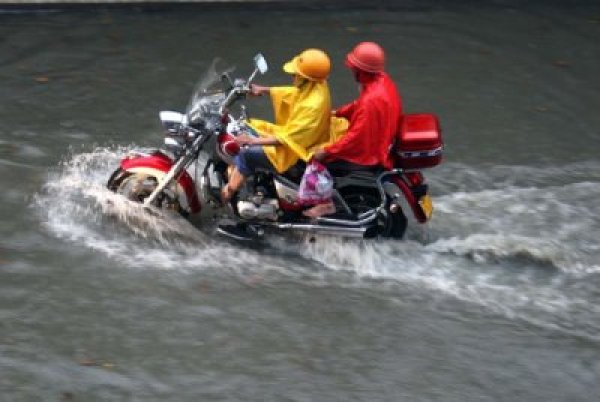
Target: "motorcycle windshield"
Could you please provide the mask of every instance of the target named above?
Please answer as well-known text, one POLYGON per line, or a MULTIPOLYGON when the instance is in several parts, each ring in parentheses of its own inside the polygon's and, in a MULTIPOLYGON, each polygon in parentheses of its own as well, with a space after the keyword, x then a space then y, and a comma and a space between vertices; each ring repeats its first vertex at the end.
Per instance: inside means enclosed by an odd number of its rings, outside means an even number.
POLYGON ((224 62, 219 59, 215 59, 197 83, 188 103, 186 110, 187 120, 189 124, 197 124, 210 115, 217 115, 220 107, 226 96, 226 92, 228 89, 229 83, 226 77, 234 70, 234 67, 224 67, 224 62))

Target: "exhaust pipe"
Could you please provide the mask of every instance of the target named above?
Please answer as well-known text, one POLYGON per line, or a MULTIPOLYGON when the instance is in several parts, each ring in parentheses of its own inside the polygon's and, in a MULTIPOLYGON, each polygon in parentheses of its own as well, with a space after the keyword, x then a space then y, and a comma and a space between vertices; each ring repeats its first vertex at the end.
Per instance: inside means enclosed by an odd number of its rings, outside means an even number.
POLYGON ((273 224, 277 229, 286 230, 301 231, 314 234, 331 235, 336 236, 358 238, 369 238, 377 236, 377 230, 376 226, 364 227, 344 227, 328 226, 309 224, 279 223, 273 224))

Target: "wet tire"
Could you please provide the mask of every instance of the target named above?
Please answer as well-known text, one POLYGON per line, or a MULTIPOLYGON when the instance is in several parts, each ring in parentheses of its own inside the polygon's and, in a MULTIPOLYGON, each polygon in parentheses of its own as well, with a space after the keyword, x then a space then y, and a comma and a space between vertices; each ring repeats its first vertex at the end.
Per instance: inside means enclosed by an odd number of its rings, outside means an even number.
POLYGON ((397 239, 403 239, 407 226, 407 219, 402 210, 399 208, 397 212, 393 213, 387 208, 381 215, 386 215, 384 216, 380 216, 381 227, 381 231, 380 235, 383 237, 397 239))
MULTIPOLYGON (((368 237, 373 237, 380 236, 385 238, 402 239, 406 230, 407 224, 407 219, 402 210, 400 208, 396 213, 392 213, 389 209, 389 200, 387 201, 385 210, 379 214, 376 230, 368 230, 368 237)), ((361 192, 347 193, 343 196, 350 209, 356 214, 362 213, 379 206, 381 202, 380 194, 375 190, 374 192, 361 192)))
MULTIPOLYGON (((155 176, 138 173, 132 173, 119 168, 110 177, 107 184, 107 188, 112 191, 123 196, 129 200, 134 202, 141 203, 152 193, 160 181, 155 176)), ((163 191, 156 199, 153 203, 157 208, 171 210, 187 217, 187 212, 182 208, 176 195, 163 191)))
POLYGON ((125 178, 123 177, 132 174, 128 172, 127 172, 120 168, 117 168, 112 174, 109 179, 107 183, 107 187, 110 191, 115 192, 116 192, 120 182, 125 178))

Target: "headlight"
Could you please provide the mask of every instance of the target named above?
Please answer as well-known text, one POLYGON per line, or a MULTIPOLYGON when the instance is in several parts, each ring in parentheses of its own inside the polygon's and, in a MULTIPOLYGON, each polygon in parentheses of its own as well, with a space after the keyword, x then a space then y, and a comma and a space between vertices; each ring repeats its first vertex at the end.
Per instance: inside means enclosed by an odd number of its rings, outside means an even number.
POLYGON ((167 132, 171 135, 177 135, 181 129, 185 116, 181 113, 169 111, 161 111, 160 114, 160 119, 163 126, 167 132))
POLYGON ((164 142, 165 145, 167 146, 180 147, 181 145, 178 141, 173 138, 169 137, 165 137, 164 142))

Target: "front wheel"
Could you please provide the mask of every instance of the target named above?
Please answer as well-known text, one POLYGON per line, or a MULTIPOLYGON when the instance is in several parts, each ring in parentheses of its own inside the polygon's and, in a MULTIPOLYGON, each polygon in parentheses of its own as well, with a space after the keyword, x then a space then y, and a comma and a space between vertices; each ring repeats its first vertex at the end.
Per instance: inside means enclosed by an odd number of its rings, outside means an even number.
MULTIPOLYGON (((159 181, 156 177, 148 174, 140 173, 134 173, 118 168, 111 176, 107 184, 107 188, 112 191, 123 196, 129 200, 139 203, 143 203, 147 197, 151 194, 158 185, 159 181)), ((187 215, 185 211, 180 204, 176 193, 166 188, 158 196, 152 204, 158 208, 172 210, 183 215, 187 215)))

